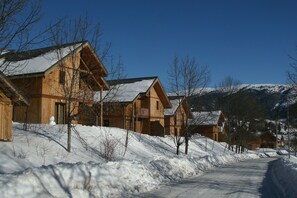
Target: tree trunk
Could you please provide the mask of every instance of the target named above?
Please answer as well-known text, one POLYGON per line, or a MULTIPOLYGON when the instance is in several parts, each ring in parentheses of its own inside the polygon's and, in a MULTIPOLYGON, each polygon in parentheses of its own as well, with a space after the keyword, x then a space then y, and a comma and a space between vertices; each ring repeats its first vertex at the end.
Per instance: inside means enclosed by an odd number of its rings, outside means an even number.
POLYGON ((68 135, 67 146, 67 151, 70 152, 71 152, 71 121, 67 121, 67 131, 68 135))
POLYGON ((126 137, 125 144, 125 148, 123 156, 125 156, 125 154, 127 150, 128 144, 129 135, 129 131, 127 128, 126 133, 126 137))
POLYGON ((102 97, 103 93, 103 89, 101 87, 100 92, 100 126, 103 126, 103 95, 102 97))
POLYGON ((209 139, 206 137, 205 138, 205 152, 207 152, 208 148, 207 149, 208 144, 207 140, 209 139))
POLYGON ((71 98, 70 100, 71 96, 70 98, 69 96, 68 101, 66 105, 66 111, 67 119, 66 117, 67 129, 67 136, 68 134, 67 143, 67 150, 70 154, 71 150, 71 129, 72 125, 71 127, 72 120, 70 108, 70 104, 71 98))
POLYGON ((188 152, 188 149, 189 139, 186 135, 185 140, 185 153, 187 156, 188 152))
POLYGON ((179 154, 179 146, 181 145, 177 144, 176 148, 177 146, 176 153, 178 156, 179 154))

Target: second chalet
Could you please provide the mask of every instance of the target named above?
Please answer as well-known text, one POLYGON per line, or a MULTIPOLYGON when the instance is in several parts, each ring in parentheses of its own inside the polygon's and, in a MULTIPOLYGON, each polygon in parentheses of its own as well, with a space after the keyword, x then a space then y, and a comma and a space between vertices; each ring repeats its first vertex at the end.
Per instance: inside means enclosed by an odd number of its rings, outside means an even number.
POLYGON ((182 136, 183 134, 182 129, 183 131, 183 127, 185 127, 187 123, 186 122, 188 118, 193 118, 192 112, 188 109, 185 102, 184 97, 170 95, 172 96, 168 96, 172 105, 172 108, 167 109, 166 108, 164 112, 165 116, 165 127, 166 135, 182 136))
POLYGON ((110 90, 106 92, 106 95, 104 99, 104 126, 117 127, 155 136, 164 136, 165 132, 164 113, 164 109, 171 108, 171 104, 158 77, 146 77, 144 78, 135 78, 107 81, 110 86, 110 90))
POLYGON ((204 136, 214 140, 217 141, 224 141, 226 137, 226 129, 227 131, 226 123, 224 115, 221 111, 204 111, 200 112, 193 112, 193 119, 189 119, 189 124, 192 128, 194 133, 198 133, 204 136))

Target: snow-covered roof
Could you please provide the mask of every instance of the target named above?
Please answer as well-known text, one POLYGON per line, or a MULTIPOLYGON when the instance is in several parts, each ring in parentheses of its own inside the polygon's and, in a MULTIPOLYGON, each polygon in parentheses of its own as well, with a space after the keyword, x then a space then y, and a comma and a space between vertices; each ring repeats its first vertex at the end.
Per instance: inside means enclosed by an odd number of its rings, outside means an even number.
MULTIPOLYGON (((127 79, 119 80, 107 81, 110 86, 110 90, 104 91, 103 96, 107 102, 131 102, 135 100, 141 93, 146 93, 150 88, 153 84, 157 77, 150 77, 146 78, 141 78, 127 79)), ((95 95, 95 101, 99 101, 100 94, 98 91, 95 95)))
POLYGON ((189 119, 189 124, 192 125, 214 125, 218 124, 219 119, 222 112, 220 111, 204 111, 200 112, 192 112, 193 114, 193 119, 189 119))
POLYGON ((61 47, 56 46, 37 49, 28 51, 20 52, 10 52, 3 54, 0 58, 0 67, 6 67, 6 69, 0 68, 0 70, 4 70, 4 74, 8 76, 24 75, 31 74, 35 74, 44 73, 59 61, 78 48, 84 43, 82 42, 78 43, 75 43, 64 45, 61 47))
POLYGON ((174 115, 179 106, 181 102, 180 99, 170 99, 171 105, 172 103, 172 108, 164 109, 164 115, 166 116, 170 116, 174 115))

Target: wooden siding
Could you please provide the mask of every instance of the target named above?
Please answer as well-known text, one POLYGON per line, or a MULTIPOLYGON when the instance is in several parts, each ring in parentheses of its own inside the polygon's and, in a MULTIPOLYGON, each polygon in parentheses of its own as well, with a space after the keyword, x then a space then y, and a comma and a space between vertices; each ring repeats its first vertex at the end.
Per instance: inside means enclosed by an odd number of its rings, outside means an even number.
POLYGON ((203 136, 207 137, 216 141, 218 141, 218 133, 215 126, 209 125, 211 126, 198 126, 194 127, 193 131, 194 133, 198 133, 202 135, 203 136))
POLYGON ((103 120, 105 126, 115 127, 122 128, 127 128, 125 127, 129 124, 125 123, 125 119, 126 105, 125 105, 118 103, 105 103, 104 107, 104 111, 103 120))
POLYGON ((226 140, 227 128, 226 124, 222 124, 226 121, 223 114, 220 114, 219 119, 217 124, 211 125, 196 125, 191 126, 193 134, 194 133, 198 133, 209 138, 219 142, 224 141, 226 140), (223 131, 219 132, 219 128, 222 127, 223 126, 222 130, 223 131))
POLYGON ((0 98, 0 140, 11 141, 12 141, 12 104, 10 99, 9 98, 5 98, 1 93, 0 98))
MULTIPOLYGON (((13 120, 19 122, 26 122, 26 112, 27 114, 27 123, 37 123, 48 124, 51 116, 55 116, 55 103, 66 103, 65 97, 67 93, 63 89, 63 84, 60 83, 60 70, 59 64, 52 68, 45 76, 35 77, 28 77, 12 79, 13 83, 15 83, 18 88, 29 98, 30 104, 28 110, 24 107, 14 107, 14 116, 13 120)), ((93 93, 91 89, 83 82, 80 83, 80 75, 77 75, 77 79, 75 80, 73 92, 75 102, 74 113, 78 113, 78 103, 80 100, 84 102, 88 103, 93 100, 93 93), (80 88, 86 90, 87 90, 87 94, 82 96, 78 94, 80 88)), ((66 66, 63 70, 65 73, 65 81, 67 87, 72 77, 75 65, 78 67, 80 63, 80 57, 79 53, 73 56, 70 56, 64 60, 63 67, 66 66)))
POLYGON ((29 98, 30 105, 29 107, 25 106, 14 106, 13 111, 13 121, 25 123, 26 121, 26 115, 27 117, 27 123, 41 123, 41 98, 29 98))
POLYGON ((177 109, 174 115, 170 116, 165 116, 165 134, 168 135, 172 135, 181 136, 182 134, 182 126, 186 124, 187 117, 184 107, 183 109, 183 105, 180 105, 177 109))
POLYGON ((32 77, 28 78, 22 78, 12 79, 12 81, 19 89, 29 100, 30 105, 28 108, 25 106, 15 106, 13 110, 13 121, 18 122, 26 122, 26 113, 27 115, 27 119, 28 123, 40 123, 41 121, 41 101, 40 97, 42 89, 42 77, 32 77))
POLYGON ((149 96, 150 102, 149 100, 150 107, 149 105, 150 120, 151 122, 158 121, 159 121, 162 126, 164 127, 164 107, 155 89, 155 87, 152 87, 149 92, 149 96))
POLYGON ((11 80, 18 88, 24 95, 31 98, 31 97, 35 97, 41 94, 42 92, 42 78, 44 77, 30 77, 28 78, 21 78, 11 79, 11 80))
MULTIPOLYGON (((79 63, 80 58, 79 54, 75 54, 77 55, 71 55, 60 63, 59 65, 59 62, 55 68, 48 74, 43 78, 42 85, 42 94, 50 95, 55 96, 60 96, 64 97, 65 93, 63 89, 63 84, 60 83, 60 69, 61 71, 60 65, 63 69, 61 70, 65 71, 65 84, 67 88, 73 76, 73 69, 79 67, 80 61, 79 63)), ((78 74, 76 81, 76 83, 74 83, 74 88, 73 92, 75 93, 78 91, 79 87, 78 88, 79 82, 79 76, 78 74)))

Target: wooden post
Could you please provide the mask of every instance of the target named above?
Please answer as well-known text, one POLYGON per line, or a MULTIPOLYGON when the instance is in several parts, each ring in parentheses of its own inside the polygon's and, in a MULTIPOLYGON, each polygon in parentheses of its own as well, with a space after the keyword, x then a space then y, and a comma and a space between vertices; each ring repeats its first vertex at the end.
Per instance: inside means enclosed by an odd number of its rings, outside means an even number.
POLYGON ((103 90, 101 86, 100 93, 100 126, 103 126, 103 90))
POLYGON ((132 130, 135 131, 135 103, 132 103, 132 130))
POLYGON ((136 103, 135 101, 135 113, 136 117, 135 121, 136 119, 134 131, 137 132, 141 132, 139 131, 138 131, 137 124, 138 118, 138 114, 140 110, 138 110, 136 103))
POLYGON ((127 107, 123 106, 123 127, 124 129, 128 129, 128 127, 126 123, 126 108, 127 107))

